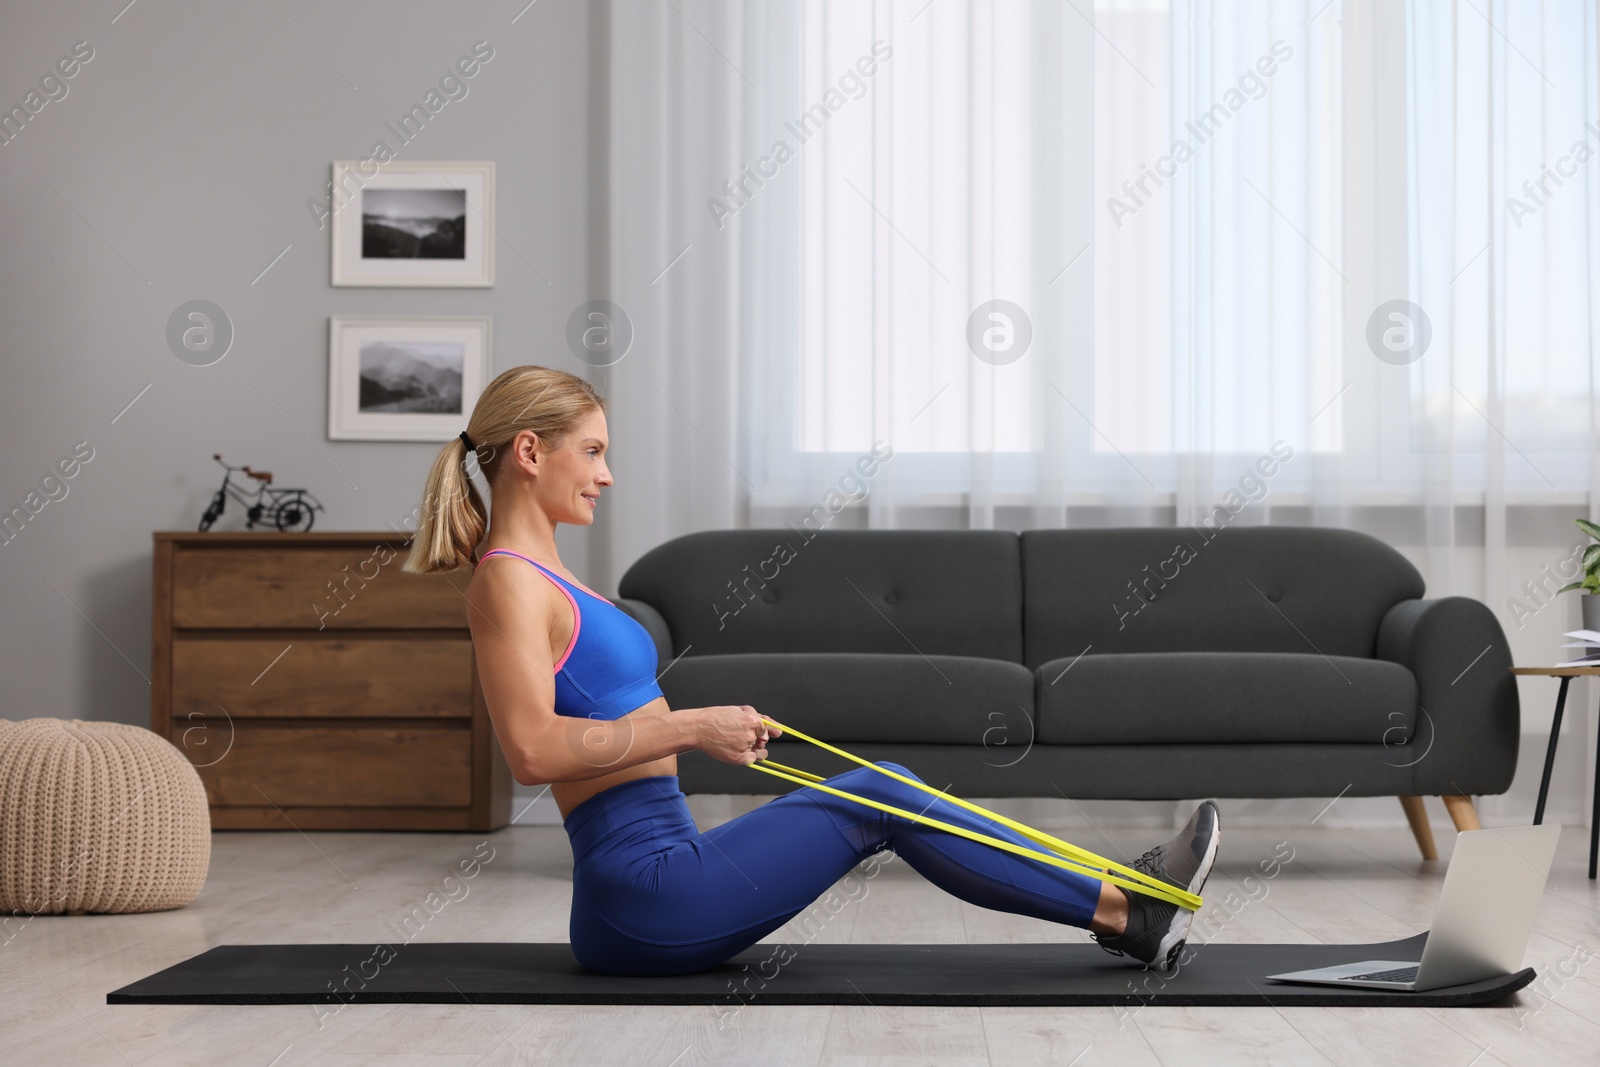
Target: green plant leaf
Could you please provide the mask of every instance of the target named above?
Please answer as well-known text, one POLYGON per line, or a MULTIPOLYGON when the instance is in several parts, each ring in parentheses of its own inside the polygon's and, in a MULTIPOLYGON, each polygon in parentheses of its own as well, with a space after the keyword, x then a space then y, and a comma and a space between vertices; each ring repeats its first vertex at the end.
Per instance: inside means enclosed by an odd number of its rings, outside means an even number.
POLYGON ((1557 590, 1557 594, 1579 589, 1584 588, 1584 583, 1581 581, 1575 581, 1564 586, 1557 590))
POLYGON ((1586 519, 1579 518, 1574 520, 1577 526, 1597 541, 1600 541, 1600 526, 1586 519))
POLYGON ((1585 571, 1593 571, 1600 562, 1600 544, 1586 546, 1582 559, 1582 565, 1585 571))

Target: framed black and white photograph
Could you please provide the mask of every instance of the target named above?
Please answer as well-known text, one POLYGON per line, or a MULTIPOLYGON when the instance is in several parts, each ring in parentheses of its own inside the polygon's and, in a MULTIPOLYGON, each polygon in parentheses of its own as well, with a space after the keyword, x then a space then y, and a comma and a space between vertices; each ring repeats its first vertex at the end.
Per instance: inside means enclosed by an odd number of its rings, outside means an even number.
POLYGON ((480 392, 490 379, 492 320, 484 316, 405 316, 343 315, 330 318, 329 393, 328 438, 335 440, 399 440, 444 442, 461 431, 480 392))
POLYGON ((332 284, 339 286, 492 286, 494 263, 494 164, 490 162, 392 162, 380 166, 369 161, 344 160, 333 163, 335 199, 343 197, 333 214, 332 253, 332 284))

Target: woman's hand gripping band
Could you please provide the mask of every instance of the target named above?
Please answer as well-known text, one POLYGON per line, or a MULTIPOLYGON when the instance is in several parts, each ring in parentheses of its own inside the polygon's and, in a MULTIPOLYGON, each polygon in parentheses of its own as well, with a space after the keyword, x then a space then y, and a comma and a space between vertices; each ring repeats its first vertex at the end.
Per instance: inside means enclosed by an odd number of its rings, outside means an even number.
POLYGON ((770 737, 783 734, 783 728, 763 717, 750 705, 718 706, 694 709, 699 717, 698 727, 699 748, 708 755, 723 762, 747 766, 767 758, 766 745, 770 737))

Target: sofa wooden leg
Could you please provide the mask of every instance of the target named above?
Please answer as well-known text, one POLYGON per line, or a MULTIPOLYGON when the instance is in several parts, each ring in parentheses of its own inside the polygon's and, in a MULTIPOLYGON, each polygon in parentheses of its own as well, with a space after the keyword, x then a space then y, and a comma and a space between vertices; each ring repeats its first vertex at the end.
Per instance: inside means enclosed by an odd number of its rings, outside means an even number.
POLYGON ((1477 830, 1482 828, 1471 797, 1460 795, 1445 795, 1443 799, 1458 832, 1477 830))
POLYGON ((1418 796, 1400 796, 1400 801, 1417 844, 1424 860, 1432 861, 1437 859, 1436 847, 1422 797, 1418 796))

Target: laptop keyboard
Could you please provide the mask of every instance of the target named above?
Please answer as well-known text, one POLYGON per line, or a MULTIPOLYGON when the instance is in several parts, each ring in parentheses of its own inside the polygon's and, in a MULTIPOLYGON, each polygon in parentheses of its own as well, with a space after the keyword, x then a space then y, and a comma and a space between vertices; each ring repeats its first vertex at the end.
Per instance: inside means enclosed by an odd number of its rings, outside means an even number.
POLYGON ((1415 980, 1419 969, 1419 964, 1405 967, 1364 973, 1345 977, 1344 980, 1408 982, 1415 980))

